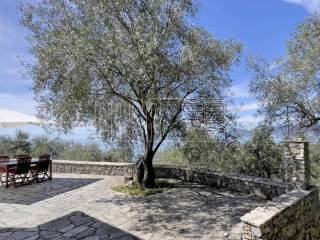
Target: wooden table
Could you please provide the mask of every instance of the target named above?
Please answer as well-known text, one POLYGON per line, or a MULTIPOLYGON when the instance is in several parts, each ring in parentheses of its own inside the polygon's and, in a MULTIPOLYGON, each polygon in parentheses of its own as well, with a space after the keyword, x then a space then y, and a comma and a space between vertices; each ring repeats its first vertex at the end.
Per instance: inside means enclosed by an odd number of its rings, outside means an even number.
MULTIPOLYGON (((9 175, 9 169, 10 169, 14 168, 17 164, 17 160, 15 159, 10 159, 9 161, 5 162, 0 162, 0 168, 5 168, 6 170, 6 176, 5 187, 8 188, 9 186, 9 181, 8 183, 9 175)), ((49 180, 52 180, 52 160, 50 160, 49 171, 49 180)), ((32 158, 31 163, 31 165, 36 165, 39 161, 39 159, 37 158, 32 158)))

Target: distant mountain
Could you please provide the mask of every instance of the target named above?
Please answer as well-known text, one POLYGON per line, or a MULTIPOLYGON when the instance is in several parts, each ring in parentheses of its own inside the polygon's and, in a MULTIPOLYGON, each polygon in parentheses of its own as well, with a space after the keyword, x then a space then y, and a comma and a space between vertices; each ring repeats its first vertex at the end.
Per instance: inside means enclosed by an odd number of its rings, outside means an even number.
MULTIPOLYGON (((313 141, 319 140, 320 138, 320 127, 318 124, 307 129, 301 130, 300 130, 298 126, 297 126, 292 129, 291 128, 290 134, 291 136, 295 135, 299 135, 299 133, 304 133, 305 136, 309 139, 313 141)), ((276 142, 280 142, 284 139, 287 134, 287 126, 283 125, 279 126, 274 127, 274 130, 273 135, 276 141, 276 142)), ((253 129, 251 130, 246 129, 242 128, 238 128, 234 130, 239 137, 240 142, 242 142, 242 143, 247 141, 251 138, 253 133, 253 129)))
POLYGON ((239 141, 242 143, 246 142, 251 138, 253 131, 254 130, 250 130, 243 128, 239 128, 235 129, 235 134, 239 137, 239 141))

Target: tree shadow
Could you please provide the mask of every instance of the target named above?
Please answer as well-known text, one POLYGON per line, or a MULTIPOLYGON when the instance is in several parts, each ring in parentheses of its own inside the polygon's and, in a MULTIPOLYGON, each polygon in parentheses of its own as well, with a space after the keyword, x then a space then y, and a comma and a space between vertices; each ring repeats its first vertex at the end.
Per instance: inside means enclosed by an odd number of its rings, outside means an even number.
MULTIPOLYGON (((259 206, 263 205, 266 201, 260 198, 237 194, 206 186, 186 183, 179 183, 175 188, 167 192, 156 195, 144 197, 132 197, 124 195, 117 195, 110 198, 99 199, 97 202, 103 204, 113 204, 119 206, 125 206, 130 209, 127 213, 137 220, 131 223, 130 229, 147 233, 154 232, 161 232, 165 231, 168 238, 172 234, 172 239, 175 234, 184 239, 200 239, 204 236, 209 236, 213 239, 220 239, 224 233, 234 234, 237 240, 239 237, 240 227, 234 227, 241 222, 240 217, 246 213, 259 206)), ((234 239, 230 235, 228 239, 234 239)))
POLYGON ((26 229, 22 228, 0 228, 0 239, 13 240, 21 239, 36 240, 45 240, 49 239, 60 240, 107 240, 139 240, 139 238, 122 230, 111 225, 100 221, 82 212, 76 211, 62 217, 46 223, 40 225, 33 228, 26 229))
POLYGON ((1 187, 0 194, 0 203, 17 204, 26 205, 30 205, 43 200, 59 195, 63 193, 77 189, 101 180, 102 178, 54 178, 50 181, 47 181, 39 183, 33 183, 29 185, 17 187, 18 188, 11 187, 7 189, 3 186, 1 187))

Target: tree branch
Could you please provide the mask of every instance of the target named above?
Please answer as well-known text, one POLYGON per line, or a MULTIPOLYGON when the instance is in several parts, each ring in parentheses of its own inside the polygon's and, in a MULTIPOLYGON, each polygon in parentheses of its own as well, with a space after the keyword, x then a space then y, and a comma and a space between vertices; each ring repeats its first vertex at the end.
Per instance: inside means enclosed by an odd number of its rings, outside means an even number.
POLYGON ((179 115, 183 110, 183 104, 186 98, 195 91, 198 89, 196 88, 194 88, 194 89, 186 93, 183 98, 180 102, 179 107, 177 111, 172 118, 166 130, 157 144, 154 150, 153 149, 153 153, 156 153, 160 146, 163 142, 171 130, 179 115))

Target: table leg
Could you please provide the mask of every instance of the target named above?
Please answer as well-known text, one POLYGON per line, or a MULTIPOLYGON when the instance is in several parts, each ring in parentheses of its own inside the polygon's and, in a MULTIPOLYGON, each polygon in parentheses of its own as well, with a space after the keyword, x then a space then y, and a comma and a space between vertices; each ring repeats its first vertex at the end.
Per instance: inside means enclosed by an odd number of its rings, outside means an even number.
POLYGON ((6 168, 6 176, 5 187, 8 188, 9 187, 8 180, 8 176, 9 174, 8 169, 8 165, 6 168))

